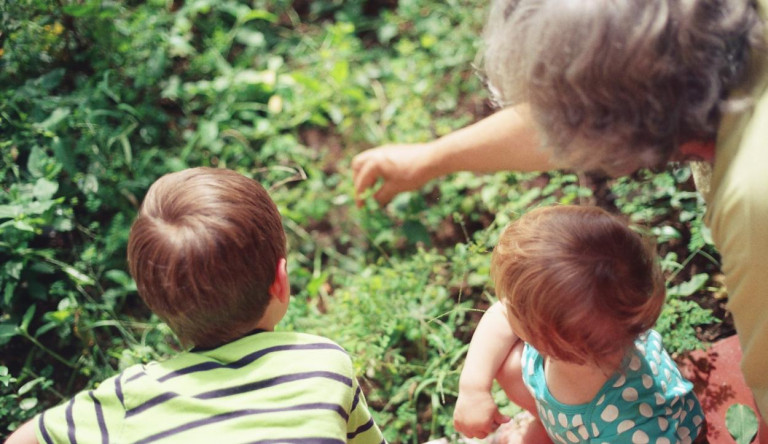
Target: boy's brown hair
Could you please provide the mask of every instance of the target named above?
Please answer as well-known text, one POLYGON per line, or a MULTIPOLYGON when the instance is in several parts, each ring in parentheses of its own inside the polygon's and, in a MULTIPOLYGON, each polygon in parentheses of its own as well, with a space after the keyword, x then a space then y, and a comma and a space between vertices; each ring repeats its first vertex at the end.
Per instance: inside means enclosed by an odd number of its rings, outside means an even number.
POLYGON ((498 296, 521 329, 518 334, 543 354, 554 359, 582 364, 587 363, 611 367, 619 364, 612 359, 620 352, 629 348, 638 335, 655 325, 665 298, 664 283, 653 248, 619 219, 597 207, 577 206, 553 206, 536 209, 524 215, 505 229, 492 256, 491 273, 498 296))
POLYGON ((185 345, 208 347, 219 345, 248 333, 262 316, 270 300, 269 288, 274 281, 278 261, 286 255, 285 235, 277 207, 260 184, 231 170, 210 168, 193 168, 163 176, 150 187, 131 229, 128 245, 128 259, 130 271, 137 284, 139 294, 152 311, 165 321, 185 345))

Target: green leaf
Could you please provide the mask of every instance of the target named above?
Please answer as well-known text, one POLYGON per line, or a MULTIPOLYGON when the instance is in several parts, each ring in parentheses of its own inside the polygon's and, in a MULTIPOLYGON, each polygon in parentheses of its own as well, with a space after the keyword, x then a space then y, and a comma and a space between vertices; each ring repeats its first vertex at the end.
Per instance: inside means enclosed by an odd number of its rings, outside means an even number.
POLYGON ((428 245, 432 244, 431 243, 431 239, 429 233, 427 229, 421 222, 414 220, 409 220, 403 223, 402 229, 406 237, 409 241, 413 243, 422 242, 428 245))
POLYGON ((22 205, 0 205, 0 219, 9 218, 14 218, 22 212, 22 205))
POLYGON ((91 277, 70 266, 65 266, 61 269, 66 273, 77 283, 81 285, 93 285, 95 282, 91 277))
POLYGON ((680 284, 673 287, 669 288, 668 293, 669 296, 681 296, 683 297, 691 295, 701 288, 706 283, 709 278, 708 274, 704 273, 699 274, 695 275, 688 281, 680 284))
POLYGON ((71 112, 69 108, 56 108, 46 120, 42 122, 38 125, 40 129, 47 130, 49 131, 55 129, 55 127, 65 119, 71 112))
POLYGON ((41 177, 45 175, 45 168, 48 161, 48 157, 43 149, 38 146, 34 146, 31 151, 27 163, 27 167, 30 173, 35 177, 41 177))
POLYGON ((124 287, 131 288, 135 288, 135 284, 129 274, 122 270, 115 269, 109 270, 104 273, 104 277, 124 287))
POLYGON ((748 444, 752 442, 758 431, 758 423, 757 418, 753 410, 748 406, 744 404, 734 404, 727 410, 726 417, 726 426, 729 432, 737 444, 748 444))
POLYGON ((18 280, 20 278, 20 274, 23 268, 23 262, 19 261, 7 261, 4 267, 4 271, 6 275, 18 280))
POLYGON ((18 395, 24 395, 29 392, 29 391, 40 383, 44 381, 46 379, 43 377, 39 377, 29 381, 21 386, 18 391, 18 395))
POLYGON ((278 18, 276 15, 264 10, 256 9, 258 10, 252 10, 246 14, 244 16, 242 19, 243 23, 252 20, 256 19, 263 20, 270 22, 277 22, 278 18))
POLYGON ((36 305, 33 304, 28 308, 23 317, 21 324, 19 325, 19 329, 24 332, 28 332, 28 328, 36 309, 36 305))
POLYGON ((14 281, 12 282, 7 282, 4 289, 3 294, 3 302, 5 306, 10 305, 15 289, 18 283, 14 281))
POLYGON ((4 339, 7 340, 17 335, 18 331, 16 324, 6 323, 0 323, 0 344, 2 344, 4 339))
POLYGON ((26 398, 22 400, 21 400, 19 404, 20 409, 23 410, 29 410, 37 406, 38 402, 37 398, 26 398))
POLYGON ((39 178, 35 184, 33 190, 33 194, 38 200, 42 201, 51 199, 58 190, 59 185, 55 182, 53 182, 44 178, 39 178))
POLYGON ((235 40, 247 46, 254 47, 262 47, 266 42, 266 40, 263 33, 247 29, 240 29, 235 36, 235 40))

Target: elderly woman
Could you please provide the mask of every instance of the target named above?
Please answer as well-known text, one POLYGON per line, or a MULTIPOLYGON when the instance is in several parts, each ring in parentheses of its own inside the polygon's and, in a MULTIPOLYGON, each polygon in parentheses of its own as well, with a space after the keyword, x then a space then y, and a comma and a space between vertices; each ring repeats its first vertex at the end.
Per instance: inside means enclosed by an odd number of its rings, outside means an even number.
POLYGON ((484 172, 504 170, 535 171, 564 167, 623 175, 644 167, 657 166, 671 160, 699 160, 704 167, 695 169, 697 185, 708 203, 706 220, 721 255, 731 309, 743 352, 741 368, 764 418, 768 415, 768 279, 764 276, 768 268, 768 71, 766 24, 768 0, 499 0, 492 7, 486 29, 485 69, 493 93, 505 108, 478 123, 426 144, 392 145, 372 149, 358 155, 353 162, 355 186, 358 194, 382 178, 383 184, 374 197, 384 204, 399 192, 416 189, 432 179, 461 170, 484 172))

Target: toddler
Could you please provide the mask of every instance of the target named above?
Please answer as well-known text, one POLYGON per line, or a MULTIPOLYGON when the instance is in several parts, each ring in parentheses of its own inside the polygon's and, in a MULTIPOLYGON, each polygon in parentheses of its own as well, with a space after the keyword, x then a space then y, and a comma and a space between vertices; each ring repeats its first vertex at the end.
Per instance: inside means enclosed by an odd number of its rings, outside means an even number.
POLYGON ((483 316, 473 336, 460 380, 459 395, 454 414, 455 429, 470 437, 484 437, 509 418, 500 414, 491 396, 491 383, 496 378, 513 402, 530 411, 536 418, 517 438, 523 443, 622 443, 645 444, 691 443, 702 431, 704 417, 691 383, 684 379, 662 345, 660 335, 651 329, 659 315, 665 298, 664 283, 653 249, 625 224, 600 208, 579 206, 553 206, 533 210, 511 224, 504 230, 492 256, 491 273, 499 300, 483 316))

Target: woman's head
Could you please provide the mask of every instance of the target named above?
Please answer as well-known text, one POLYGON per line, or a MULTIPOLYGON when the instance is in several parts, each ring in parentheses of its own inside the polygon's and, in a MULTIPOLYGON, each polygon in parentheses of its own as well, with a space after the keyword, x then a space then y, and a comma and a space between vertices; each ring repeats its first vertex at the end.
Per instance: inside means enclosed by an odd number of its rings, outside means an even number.
POLYGON ((664 285, 653 248, 622 221, 597 207, 575 206, 552 206, 531 211, 506 227, 492 256, 491 273, 497 295, 520 330, 519 334, 546 356, 568 362, 613 365, 615 356, 630 347, 638 335, 654 326, 664 301, 664 285))
POLYGON ((682 142, 714 139, 726 95, 742 77, 750 49, 761 35, 762 25, 752 2, 739 0, 495 0, 486 28, 485 72, 502 105, 528 102, 548 148, 553 150, 555 160, 567 166, 619 175, 644 167, 658 166, 669 160, 682 142))

